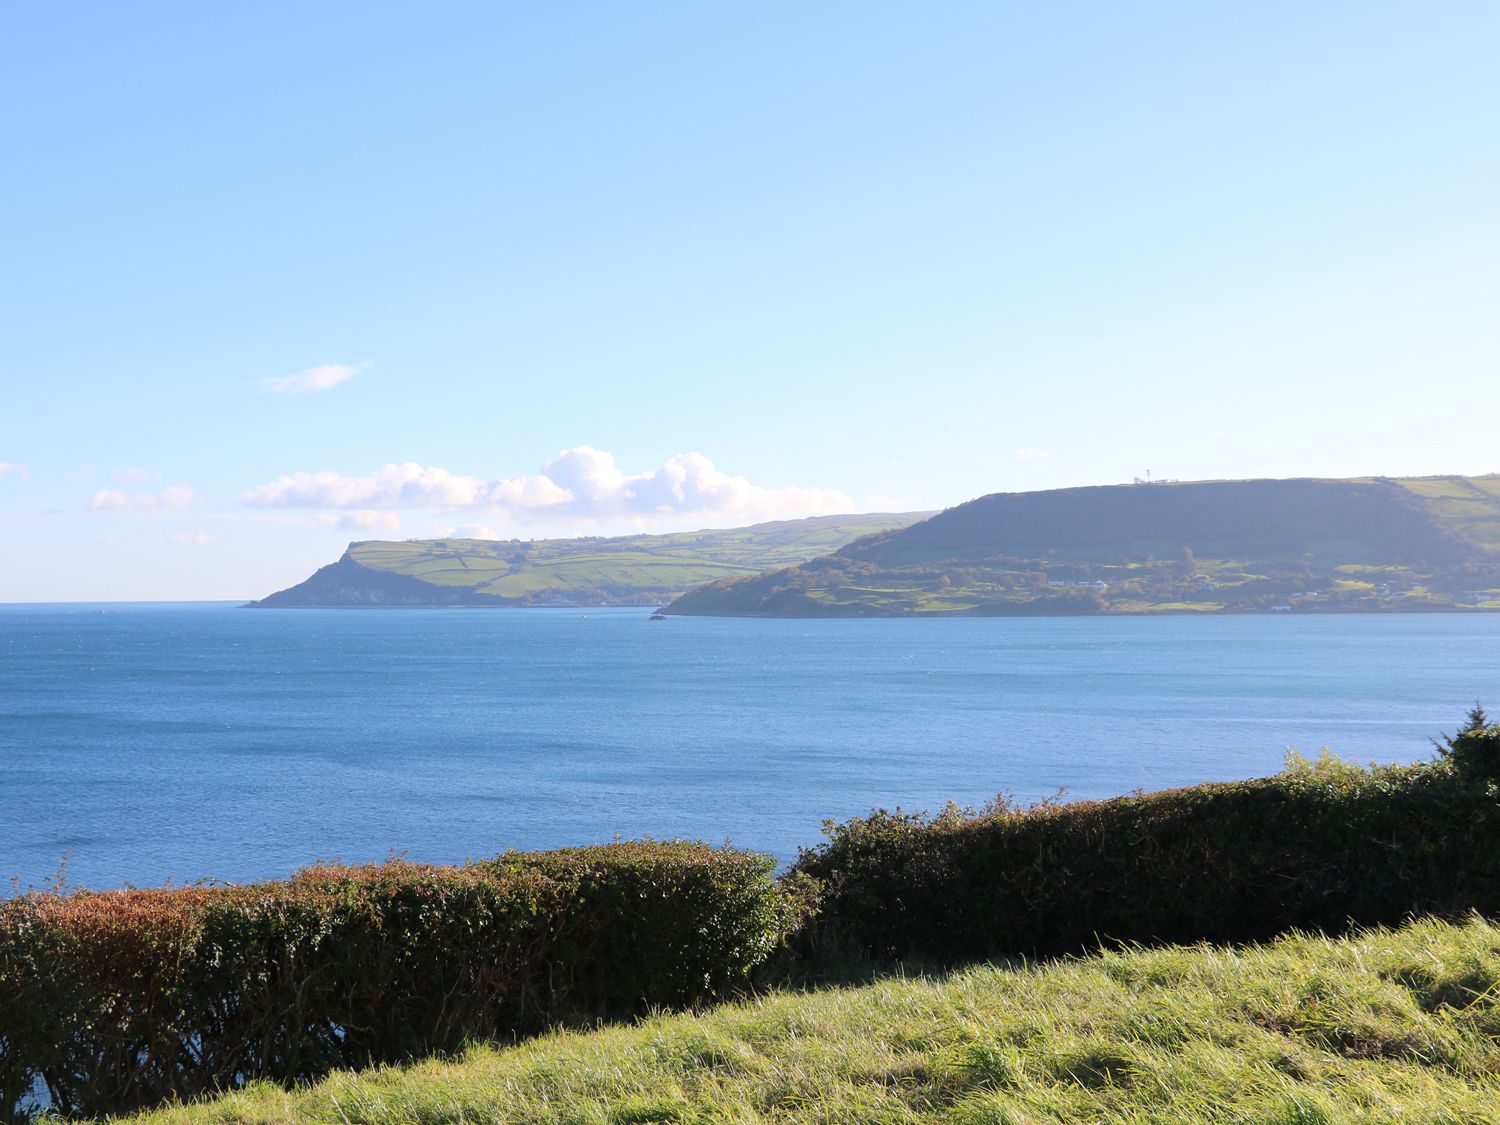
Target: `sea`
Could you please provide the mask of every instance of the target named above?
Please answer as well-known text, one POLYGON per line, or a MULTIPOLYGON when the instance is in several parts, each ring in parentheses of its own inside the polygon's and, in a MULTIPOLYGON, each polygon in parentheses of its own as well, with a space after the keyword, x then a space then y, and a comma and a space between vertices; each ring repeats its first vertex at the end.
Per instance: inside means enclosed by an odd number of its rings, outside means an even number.
POLYGON ((881 808, 937 811, 946 804, 1079 799, 1268 774, 1282 768, 1288 749, 1384 763, 1425 759, 1478 698, 1500 712, 1500 614, 808 621, 683 618, 654 621, 641 609, 387 610, 249 610, 225 603, 0 605, 0 896, 51 886, 94 889, 278 878, 317 861, 370 862, 393 856, 448 864, 499 853, 638 838, 692 838, 768 852, 785 864, 819 841, 823 825, 881 808))

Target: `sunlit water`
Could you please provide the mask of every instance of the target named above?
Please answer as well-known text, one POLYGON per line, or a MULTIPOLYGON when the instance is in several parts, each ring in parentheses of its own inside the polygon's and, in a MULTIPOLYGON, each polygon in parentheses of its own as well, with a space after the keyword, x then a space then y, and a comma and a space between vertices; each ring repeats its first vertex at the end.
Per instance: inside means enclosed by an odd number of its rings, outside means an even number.
POLYGON ((976 804, 1001 791, 1029 801, 1058 791, 1082 798, 1275 771, 1289 746, 1385 761, 1428 756, 1431 737, 1454 727, 1477 696, 1500 706, 1500 615, 821 621, 678 619, 652 623, 641 610, 248 611, 222 605, 0 606, 0 875, 42 885, 68 856, 67 882, 95 887, 280 876, 318 859, 375 860, 396 852, 431 862, 641 835, 727 840, 788 859, 819 838, 820 823, 886 805, 936 809, 949 799, 976 804))

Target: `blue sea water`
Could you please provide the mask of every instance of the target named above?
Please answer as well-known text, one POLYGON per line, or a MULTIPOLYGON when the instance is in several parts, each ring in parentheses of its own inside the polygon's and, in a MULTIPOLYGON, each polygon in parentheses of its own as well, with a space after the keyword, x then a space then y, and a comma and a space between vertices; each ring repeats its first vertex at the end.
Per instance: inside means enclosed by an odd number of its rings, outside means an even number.
POLYGON ((430 862, 644 835, 694 837, 770 851, 785 861, 819 838, 820 822, 882 807, 937 808, 948 800, 978 804, 1000 791, 1031 801, 1057 792, 1083 798, 1276 771, 1288 746, 1389 762, 1429 756, 1431 737, 1454 728, 1477 696, 1500 706, 1500 615, 830 621, 679 619, 651 623, 643 610, 243 610, 222 604, 0 606, 0 877, 41 886, 66 862, 67 883, 101 888, 192 880, 279 877, 318 859, 374 860, 396 852, 430 862))

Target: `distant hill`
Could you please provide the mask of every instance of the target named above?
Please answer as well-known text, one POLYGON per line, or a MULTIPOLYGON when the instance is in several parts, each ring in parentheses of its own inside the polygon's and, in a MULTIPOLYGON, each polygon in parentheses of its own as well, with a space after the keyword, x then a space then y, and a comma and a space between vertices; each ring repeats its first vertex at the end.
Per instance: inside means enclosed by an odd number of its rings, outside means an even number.
POLYGON ((299 584, 250 604, 257 608, 391 606, 661 605, 683 591, 717 579, 746 576, 811 560, 862 536, 905 527, 930 513, 831 516, 766 523, 744 528, 659 535, 499 541, 464 539, 353 542, 342 557, 299 584))
POLYGON ((1474 477, 1263 480, 1110 486, 989 495, 944 511, 920 523, 867 536, 817 560, 753 578, 721 580, 680 597, 666 610, 670 614, 777 616, 1013 615, 1111 613, 1368 611, 1398 609, 1500 609, 1500 476, 1474 477))

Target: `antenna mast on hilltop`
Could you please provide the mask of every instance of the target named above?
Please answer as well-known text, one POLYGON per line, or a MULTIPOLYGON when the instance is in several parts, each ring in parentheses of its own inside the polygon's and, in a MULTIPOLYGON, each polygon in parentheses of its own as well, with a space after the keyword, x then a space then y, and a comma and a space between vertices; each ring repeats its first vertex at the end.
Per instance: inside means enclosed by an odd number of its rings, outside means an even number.
POLYGON ((1140 486, 1152 486, 1160 484, 1172 484, 1179 483, 1177 478, 1152 478, 1151 470, 1147 469, 1145 477, 1137 477, 1133 478, 1133 484, 1140 486))

